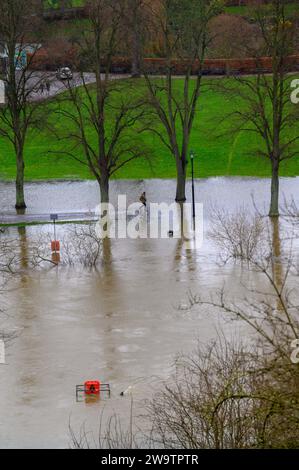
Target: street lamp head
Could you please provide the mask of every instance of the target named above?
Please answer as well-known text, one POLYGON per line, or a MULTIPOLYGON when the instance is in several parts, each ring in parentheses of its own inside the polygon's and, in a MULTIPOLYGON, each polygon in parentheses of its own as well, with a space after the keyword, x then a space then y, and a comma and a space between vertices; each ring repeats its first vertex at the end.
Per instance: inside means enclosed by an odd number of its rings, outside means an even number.
POLYGON ((194 153, 191 149, 190 156, 191 160, 195 159, 194 158, 194 153))

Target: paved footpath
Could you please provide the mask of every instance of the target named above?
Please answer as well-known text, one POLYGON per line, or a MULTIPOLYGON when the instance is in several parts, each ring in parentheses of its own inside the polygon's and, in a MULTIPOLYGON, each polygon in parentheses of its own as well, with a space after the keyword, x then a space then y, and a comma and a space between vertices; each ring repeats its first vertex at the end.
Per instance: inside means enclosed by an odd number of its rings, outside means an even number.
MULTIPOLYGON (((39 224, 52 223, 50 214, 27 214, 5 213, 0 213, 0 224, 10 225, 25 224, 32 224, 36 223, 39 224)), ((58 213, 58 218, 57 222, 76 222, 80 221, 84 222, 96 220, 96 213, 88 211, 90 212, 76 212, 62 213, 58 213)))
MULTIPOLYGON (((45 100, 55 96, 68 90, 69 85, 74 88, 79 87, 83 85, 83 81, 81 76, 78 72, 73 74, 73 79, 69 82, 58 80, 55 72, 33 72, 32 77, 29 81, 29 85, 30 90, 33 90, 30 96, 30 100, 34 101, 45 100), (46 82, 47 79, 50 83, 50 89, 48 92, 45 87, 45 85, 42 93, 39 85, 46 82)), ((91 73, 84 73, 84 80, 85 84, 91 84, 96 82, 95 74, 91 73)), ((126 79, 130 77, 130 75, 124 74, 110 74, 110 80, 117 80, 126 79)))

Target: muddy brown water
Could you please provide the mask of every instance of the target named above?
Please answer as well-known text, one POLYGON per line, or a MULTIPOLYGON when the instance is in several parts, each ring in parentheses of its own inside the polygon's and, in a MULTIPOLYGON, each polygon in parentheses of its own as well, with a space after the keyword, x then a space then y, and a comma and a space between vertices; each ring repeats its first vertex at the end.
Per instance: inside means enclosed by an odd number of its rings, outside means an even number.
MULTIPOLYGON (((112 240, 105 245, 104 254, 105 262, 97 272, 77 267, 63 267, 33 271, 13 279, 0 299, 5 310, 2 316, 1 329, 17 329, 19 336, 8 345, 5 365, 0 365, 0 447, 5 448, 36 448, 67 447, 70 442, 68 427, 70 421, 77 432, 83 423, 96 434, 103 407, 107 417, 115 411, 126 419, 130 407, 131 395, 121 398, 120 393, 130 387, 136 410, 141 410, 144 399, 151 397, 171 373, 171 367, 176 353, 190 351, 199 341, 203 344, 216 337, 221 329, 230 337, 250 338, 250 333, 240 325, 232 324, 220 315, 207 311, 185 310, 188 289, 200 293, 213 292, 225 284, 230 293, 237 297, 239 293, 240 268, 233 266, 221 268, 215 263, 216 253, 212 244, 206 237, 202 249, 189 251, 177 240, 112 240), (98 379, 111 384, 112 398, 95 403, 75 402, 75 386, 89 379, 98 379)), ((252 197, 261 210, 267 209, 269 193, 269 181, 250 178, 213 178, 196 182, 196 199, 204 204, 205 231, 209 225, 210 207, 212 203, 233 211, 241 205, 252 211, 252 197)), ((94 182, 28 183, 27 189, 28 213, 93 210, 98 201, 98 188, 94 182)), ((111 184, 112 202, 118 193, 127 194, 129 202, 135 202, 144 189, 150 201, 172 201, 175 188, 174 181, 118 181, 111 184)), ((17 238, 25 254, 27 241, 35 237, 42 231, 52 230, 50 226, 46 227, 9 228, 9 236, 17 238)), ((1 212, 10 212, 14 191, 12 183, 0 183, 1 212)), ((299 178, 282 179, 282 192, 288 197, 299 198, 298 184, 299 178)), ((65 227, 58 226, 58 237, 62 237, 65 227)))

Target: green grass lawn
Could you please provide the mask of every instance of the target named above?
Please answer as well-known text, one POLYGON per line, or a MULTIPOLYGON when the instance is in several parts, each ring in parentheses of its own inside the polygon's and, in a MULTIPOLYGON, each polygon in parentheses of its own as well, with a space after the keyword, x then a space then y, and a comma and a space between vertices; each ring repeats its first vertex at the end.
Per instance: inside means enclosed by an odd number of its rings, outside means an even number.
MULTIPOLYGON (((271 175, 269 161, 257 155, 257 149, 261 148, 262 143, 255 134, 246 132, 236 134, 230 133, 231 124, 229 120, 222 121, 232 110, 240 107, 239 99, 232 100, 211 88, 210 84, 219 79, 205 79, 203 93, 199 102, 198 109, 190 146, 196 153, 195 171, 197 177, 206 177, 228 175, 236 175, 266 177, 271 175)), ((58 141, 55 137, 45 132, 39 133, 31 132, 28 138, 26 148, 26 180, 56 179, 88 179, 92 177, 87 168, 69 157, 60 156, 54 153, 64 148, 66 144, 58 141)), ((121 169, 115 177, 130 179, 161 178, 174 178, 176 174, 174 161, 167 148, 163 146, 157 137, 147 132, 139 136, 143 145, 150 151, 150 163, 143 159, 136 160, 121 169)), ((0 144, 0 179, 12 179, 15 175, 15 160, 12 148, 7 142, 1 139, 0 144)), ((294 176, 299 175, 299 157, 282 164, 281 176, 294 176)), ((122 82, 124 90, 133 88, 136 93, 143 88, 144 84, 142 80, 135 82, 131 80, 122 82)), ((179 94, 182 90, 182 80, 177 79, 176 85, 179 94)), ((57 121, 58 128, 62 128, 69 124, 65 122, 57 121)), ((92 143, 96 141, 96 137, 89 128, 92 143)), ((110 116, 111 126, 114 118, 110 116)), ((71 106, 64 103, 63 106, 71 106)))
MULTIPOLYGON (((242 5, 244 6, 235 6, 225 7, 225 12, 231 14, 245 16, 249 17, 253 14, 251 13, 252 9, 250 6, 242 5)), ((297 2, 293 2, 291 3, 286 5, 286 14, 290 16, 292 16, 297 13, 299 13, 299 9, 298 4, 297 2)))
MULTIPOLYGON (((60 8, 60 1, 58 0, 44 0, 44 7, 47 8, 60 8)), ((74 7, 80 7, 84 5, 85 4, 85 0, 72 0, 69 2, 69 6, 74 7)))
MULTIPOLYGON (((228 13, 242 15, 246 16, 251 13, 250 12, 250 7, 246 6, 242 5, 244 6, 235 6, 225 7, 225 11, 228 13)), ((60 1, 58 0, 44 0, 44 4, 46 8, 56 8, 60 7, 60 1)), ((298 7, 297 2, 289 2, 291 3, 287 5, 287 14, 293 14, 297 12, 298 12, 298 7)), ((71 0, 70 5, 74 7, 79 7, 84 5, 85 4, 85 0, 71 0)))

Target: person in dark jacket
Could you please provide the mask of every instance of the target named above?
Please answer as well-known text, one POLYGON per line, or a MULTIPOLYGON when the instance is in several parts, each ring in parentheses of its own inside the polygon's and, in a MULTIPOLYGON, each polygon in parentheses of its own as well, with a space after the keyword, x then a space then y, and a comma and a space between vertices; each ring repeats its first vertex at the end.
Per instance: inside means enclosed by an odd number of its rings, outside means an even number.
POLYGON ((140 198, 140 202, 146 207, 147 203, 146 194, 146 192, 143 192, 140 198))
POLYGON ((48 78, 45 82, 46 89, 48 94, 50 93, 51 85, 50 81, 48 78))

